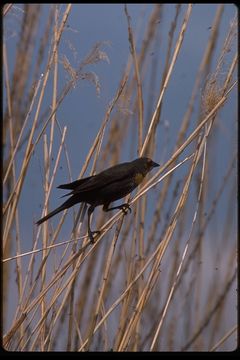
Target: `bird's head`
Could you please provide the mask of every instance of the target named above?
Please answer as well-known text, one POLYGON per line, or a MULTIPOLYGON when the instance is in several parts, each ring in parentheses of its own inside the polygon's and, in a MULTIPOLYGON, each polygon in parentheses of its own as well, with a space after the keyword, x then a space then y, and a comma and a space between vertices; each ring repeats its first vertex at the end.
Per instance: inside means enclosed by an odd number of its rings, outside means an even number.
POLYGON ((161 166, 149 158, 145 157, 142 157, 138 159, 136 161, 139 172, 141 173, 143 177, 155 167, 161 166))

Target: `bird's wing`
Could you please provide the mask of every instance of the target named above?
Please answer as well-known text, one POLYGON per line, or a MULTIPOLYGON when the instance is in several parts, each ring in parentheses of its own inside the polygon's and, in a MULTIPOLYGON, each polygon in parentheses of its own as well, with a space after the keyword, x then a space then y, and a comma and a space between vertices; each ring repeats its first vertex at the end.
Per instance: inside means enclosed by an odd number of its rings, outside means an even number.
POLYGON ((74 188, 71 194, 73 194, 90 191, 99 189, 111 183, 125 179, 126 177, 130 177, 134 175, 136 172, 135 166, 134 168, 131 163, 121 163, 123 164, 116 165, 94 176, 90 177, 88 181, 82 183, 78 186, 74 188))
POLYGON ((88 177, 74 181, 73 182, 59 185, 57 188, 64 189, 68 189, 72 190, 81 185, 87 181, 88 181, 94 176, 89 176, 91 177, 88 177))

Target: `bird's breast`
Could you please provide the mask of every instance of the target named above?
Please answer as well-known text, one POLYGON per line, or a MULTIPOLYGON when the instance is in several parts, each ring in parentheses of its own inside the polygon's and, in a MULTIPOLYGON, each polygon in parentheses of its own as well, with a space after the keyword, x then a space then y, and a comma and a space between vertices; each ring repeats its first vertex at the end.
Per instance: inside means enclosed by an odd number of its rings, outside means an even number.
POLYGON ((144 177, 141 173, 138 173, 134 176, 134 180, 137 185, 139 185, 142 181, 144 177))

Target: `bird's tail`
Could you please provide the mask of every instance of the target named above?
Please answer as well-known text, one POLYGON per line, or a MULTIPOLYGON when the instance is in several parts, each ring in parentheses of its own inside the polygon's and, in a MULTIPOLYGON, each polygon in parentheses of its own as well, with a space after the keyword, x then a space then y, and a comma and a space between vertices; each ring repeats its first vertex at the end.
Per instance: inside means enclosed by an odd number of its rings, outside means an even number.
POLYGON ((50 218, 62 211, 69 208, 70 207, 76 204, 79 200, 78 201, 74 198, 72 197, 66 201, 60 206, 42 218, 35 223, 38 225, 40 225, 41 224, 50 218))
POLYGON ((53 216, 62 211, 66 208, 67 207, 65 207, 62 205, 60 206, 45 216, 36 222, 37 225, 40 225, 41 224, 53 216))

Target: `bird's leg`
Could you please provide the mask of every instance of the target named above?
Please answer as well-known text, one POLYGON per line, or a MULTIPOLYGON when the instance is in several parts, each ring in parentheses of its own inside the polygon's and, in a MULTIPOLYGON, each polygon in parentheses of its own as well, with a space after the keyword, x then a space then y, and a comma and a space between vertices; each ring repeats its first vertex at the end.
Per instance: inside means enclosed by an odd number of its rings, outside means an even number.
POLYGON ((90 224, 90 217, 93 212, 95 207, 94 206, 90 206, 88 210, 88 235, 90 240, 92 244, 94 243, 94 239, 93 234, 98 234, 101 232, 99 231, 91 231, 90 224))
POLYGON ((108 204, 104 204, 103 209, 103 211, 107 212, 115 209, 121 209, 123 212, 125 216, 129 210, 130 214, 131 213, 131 209, 129 204, 127 203, 122 204, 118 206, 109 208, 109 204, 111 203, 106 203, 108 204))

